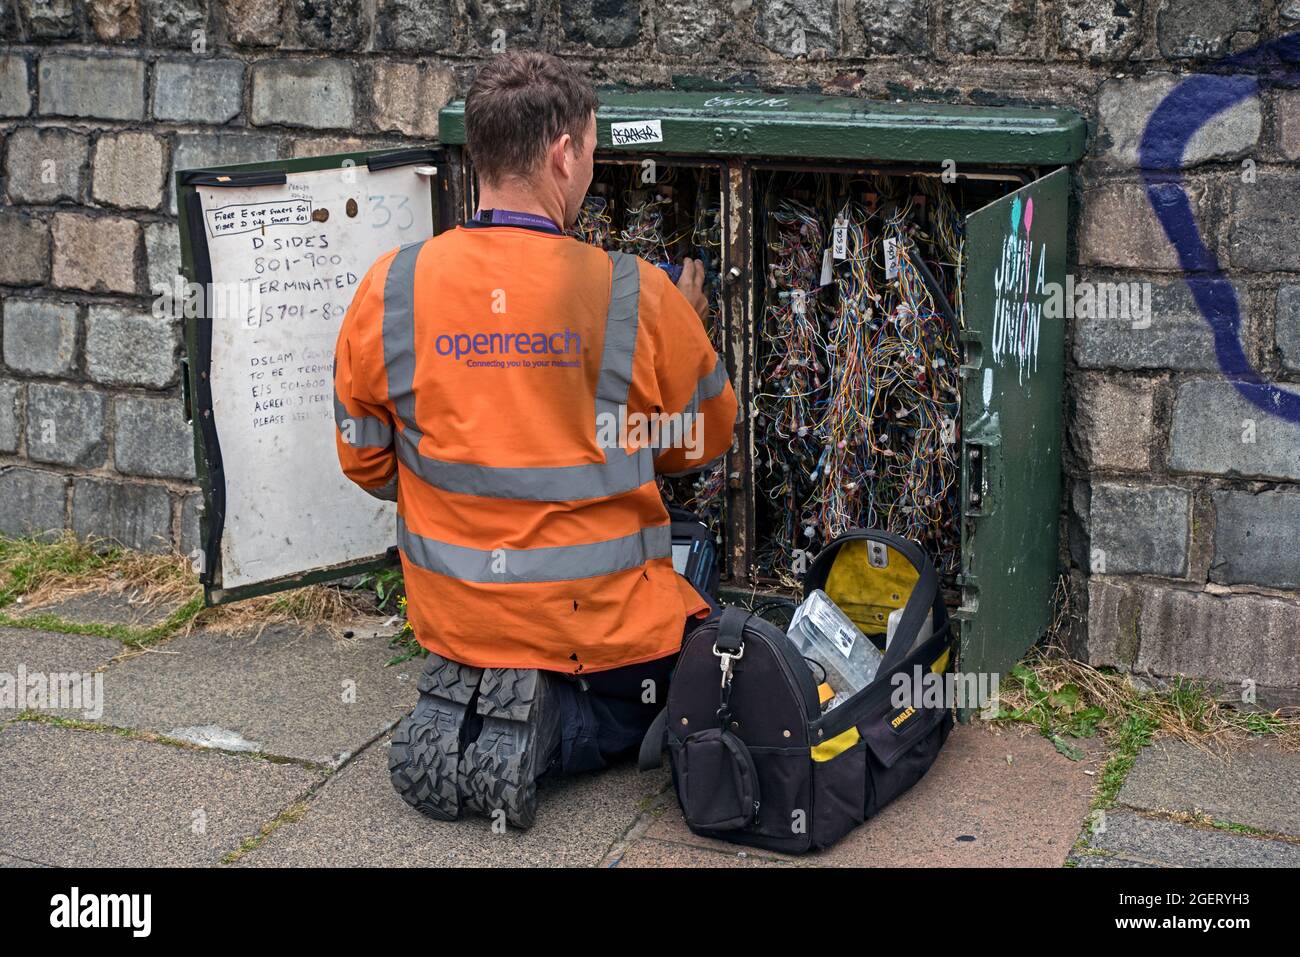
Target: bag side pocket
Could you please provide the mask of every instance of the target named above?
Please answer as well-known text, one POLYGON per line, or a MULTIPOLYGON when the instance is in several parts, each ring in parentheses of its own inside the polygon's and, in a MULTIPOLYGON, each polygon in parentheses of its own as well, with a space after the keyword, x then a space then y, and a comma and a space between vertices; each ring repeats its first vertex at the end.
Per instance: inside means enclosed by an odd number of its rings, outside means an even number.
POLYGON ((827 743, 812 749, 814 800, 814 818, 812 824, 812 843, 819 848, 827 848, 864 821, 866 816, 868 775, 866 743, 855 726, 827 743))
POLYGON ((760 801, 758 779, 752 756, 742 741, 728 730, 708 729, 690 735, 680 744, 677 756, 679 796, 684 816, 692 829, 718 831, 743 829, 753 824, 760 801))
POLYGON ((890 747, 883 743, 887 740, 883 730, 867 737, 871 752, 868 759, 868 769, 871 776, 871 793, 865 815, 871 817, 921 779, 936 759, 953 725, 952 713, 947 711, 932 711, 908 734, 905 746, 900 749, 896 746, 890 747))

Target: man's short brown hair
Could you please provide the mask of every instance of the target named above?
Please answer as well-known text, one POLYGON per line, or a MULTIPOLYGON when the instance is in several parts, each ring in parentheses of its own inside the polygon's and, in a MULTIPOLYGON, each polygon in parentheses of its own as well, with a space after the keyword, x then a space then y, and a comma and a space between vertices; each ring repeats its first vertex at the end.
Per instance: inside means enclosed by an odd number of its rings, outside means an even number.
POLYGON ((598 103, 593 86, 571 66, 553 55, 539 52, 507 51, 492 58, 479 69, 466 99, 465 120, 468 150, 480 178, 495 185, 512 176, 527 179, 536 171, 550 145, 561 135, 568 132, 577 146, 582 146, 588 122, 598 103))

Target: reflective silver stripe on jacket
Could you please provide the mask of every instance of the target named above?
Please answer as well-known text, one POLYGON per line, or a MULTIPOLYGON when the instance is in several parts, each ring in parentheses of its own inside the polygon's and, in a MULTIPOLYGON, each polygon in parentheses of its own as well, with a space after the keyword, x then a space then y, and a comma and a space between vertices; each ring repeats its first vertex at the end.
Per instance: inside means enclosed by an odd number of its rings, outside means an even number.
POLYGON ((716 397, 721 394, 728 379, 727 371, 722 357, 718 354, 713 370, 699 379, 697 385, 683 411, 684 415, 698 413, 701 403, 716 397))
POLYGON ((392 443, 392 428, 387 422, 375 417, 367 416, 354 416, 350 414, 336 392, 334 396, 334 414, 336 424, 346 443, 355 448, 388 448, 392 443))
MULTIPOLYGON (((418 446, 423 435, 415 423, 413 380, 415 367, 413 300, 415 269, 422 242, 402 247, 390 265, 384 288, 383 344, 390 399, 405 428, 397 432, 397 452, 403 464, 429 485, 449 492, 484 497, 555 502, 604 498, 634 490, 654 479, 653 450, 640 449, 630 455, 620 448, 606 451, 606 462, 550 467, 503 467, 444 461, 421 453, 418 446)), ((627 403, 632 377, 638 325, 639 278, 636 257, 612 251, 613 277, 595 405, 597 417, 603 412, 617 414, 618 407, 627 403)))
POLYGON ((617 418, 620 406, 626 407, 633 377, 633 364, 639 324, 639 277, 636 256, 612 251, 613 269, 610 302, 607 313, 601 364, 597 382, 595 402, 596 423, 611 415, 617 418))
MULTIPOLYGON (((721 355, 717 355, 715 365, 711 371, 699 379, 696 387, 681 413, 681 418, 678 424, 662 429, 659 438, 654 447, 656 457, 663 452, 683 447, 685 432, 690 426, 689 418, 698 414, 701 403, 721 394, 728 379, 725 363, 721 355)), ((708 466, 691 466, 686 472, 668 473, 668 477, 677 477, 695 472, 708 466)), ((698 432, 694 434, 697 441, 702 440, 702 434, 698 432)), ((696 425, 702 430, 702 421, 696 425)))
POLYGON ((655 526, 612 540, 577 545, 523 549, 479 549, 442 542, 410 531, 399 514, 397 542, 407 559, 423 569, 460 580, 479 583, 532 583, 586 579, 638 568, 650 559, 670 557, 671 553, 671 530, 669 526, 655 526))
POLYGON ((721 394, 728 380, 728 374, 723 357, 718 353, 713 370, 700 379, 696 389, 694 398, 697 406, 701 402, 714 398, 721 394))
POLYGON ((397 432, 398 458, 422 480, 442 490, 483 497, 554 502, 605 498, 635 489, 655 479, 653 455, 651 449, 641 449, 629 456, 620 449, 608 449, 609 462, 553 467, 499 467, 439 460, 419 453, 412 428, 397 432))

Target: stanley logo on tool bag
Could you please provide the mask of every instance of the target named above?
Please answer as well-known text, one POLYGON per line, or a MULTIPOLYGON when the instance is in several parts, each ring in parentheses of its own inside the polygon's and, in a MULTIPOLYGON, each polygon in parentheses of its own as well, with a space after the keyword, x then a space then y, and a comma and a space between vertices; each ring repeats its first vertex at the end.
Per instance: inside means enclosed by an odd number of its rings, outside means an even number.
POLYGON ((902 725, 916 713, 913 706, 908 706, 890 718, 890 725, 892 730, 898 733, 902 725))

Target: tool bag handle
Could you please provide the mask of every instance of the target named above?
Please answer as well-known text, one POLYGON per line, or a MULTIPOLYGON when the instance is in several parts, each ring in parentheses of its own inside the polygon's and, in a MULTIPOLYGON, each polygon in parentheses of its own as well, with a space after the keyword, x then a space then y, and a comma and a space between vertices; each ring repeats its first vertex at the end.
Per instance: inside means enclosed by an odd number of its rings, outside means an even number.
MULTIPOLYGON (((734 655, 743 651, 744 641, 743 634, 745 626, 754 613, 738 606, 728 606, 723 611, 718 622, 714 645, 720 651, 734 655)), ((662 756, 667 744, 667 705, 655 717, 642 740, 638 755, 638 767, 641 772, 661 767, 663 762, 662 756)))

